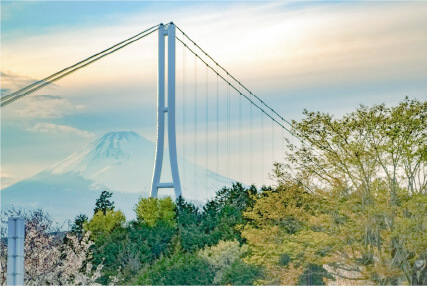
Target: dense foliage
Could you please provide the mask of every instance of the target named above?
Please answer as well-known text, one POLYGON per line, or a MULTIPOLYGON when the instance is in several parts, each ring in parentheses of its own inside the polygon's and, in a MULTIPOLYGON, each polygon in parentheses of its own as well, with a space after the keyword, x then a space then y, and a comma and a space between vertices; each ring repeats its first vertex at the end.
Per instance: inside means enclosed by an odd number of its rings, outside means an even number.
MULTIPOLYGON (((127 222, 122 212, 114 210, 111 192, 103 192, 96 202, 94 216, 89 219, 83 215, 77 216, 70 232, 76 235, 55 244, 52 237, 45 233, 49 224, 40 223, 41 232, 29 231, 29 239, 43 238, 50 247, 43 249, 44 256, 55 262, 40 270, 38 265, 26 264, 28 273, 44 272, 43 276, 53 280, 34 280, 48 283, 62 281, 69 283, 79 281, 121 284, 190 285, 250 285, 254 284, 289 285, 322 285, 329 283, 352 285, 378 284, 383 285, 427 285, 427 183, 426 164, 427 158, 426 137, 427 103, 408 99, 390 108, 383 105, 368 107, 363 106, 337 120, 328 114, 305 112, 306 118, 299 122, 293 122, 293 131, 304 143, 289 146, 290 151, 286 154, 287 164, 275 164, 274 172, 277 184, 273 187, 264 187, 259 190, 236 183, 231 187, 219 190, 214 198, 200 208, 180 197, 175 202, 170 198, 141 198, 135 205, 136 220, 127 222), (69 257, 78 257, 79 264, 64 274, 69 257)), ((2 271, 4 267, 5 256, 2 251, 2 271)))
POLYGON ((97 281, 103 284, 107 284, 111 281, 110 277, 118 276, 124 284, 134 283, 153 284, 186 284, 239 283, 250 284, 262 276, 263 272, 259 268, 244 263, 244 257, 248 253, 247 248, 226 264, 221 266, 212 261, 213 252, 225 254, 222 245, 232 244, 234 248, 240 249, 243 240, 237 227, 246 222, 242 212, 254 203, 253 197, 257 192, 254 187, 246 188, 237 183, 230 188, 224 188, 217 193, 216 197, 201 209, 179 197, 175 203, 169 197, 161 198, 143 198, 136 204, 135 209, 137 220, 111 230, 105 228, 103 221, 112 221, 107 217, 112 210, 106 212, 106 216, 99 212, 84 226, 88 229, 91 223, 106 231, 101 232, 91 228, 96 233, 93 257, 95 265, 103 263, 103 276, 97 281))
POLYGON ((362 283, 423 285, 427 283, 426 259, 427 241, 427 210, 426 182, 427 137, 426 128, 427 103, 408 99, 391 109, 381 105, 370 108, 362 107, 340 119, 335 119, 327 114, 305 112, 308 117, 301 122, 293 122, 293 132, 311 144, 309 148, 306 144, 290 147, 292 151, 288 155, 289 165, 275 165, 279 186, 273 191, 260 194, 255 205, 244 214, 251 222, 245 226, 243 233, 253 251, 252 262, 258 265, 267 265, 274 280, 286 284, 296 283, 297 279, 310 264, 322 265, 338 279, 358 281, 362 283), (278 263, 283 255, 288 258, 285 266, 278 263))

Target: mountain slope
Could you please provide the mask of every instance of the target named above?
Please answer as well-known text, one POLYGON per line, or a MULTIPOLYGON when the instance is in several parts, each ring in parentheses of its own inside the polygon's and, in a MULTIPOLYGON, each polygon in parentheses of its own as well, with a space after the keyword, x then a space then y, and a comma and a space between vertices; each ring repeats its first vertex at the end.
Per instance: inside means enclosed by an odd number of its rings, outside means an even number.
MULTIPOLYGON (((147 197, 151 189, 151 182, 154 164, 155 144, 142 137, 136 132, 111 132, 79 150, 55 165, 31 177, 1 190, 1 208, 15 207, 28 209, 41 208, 48 212, 58 221, 72 219, 81 212, 90 216, 96 199, 102 190, 108 190, 113 192, 113 199, 117 208, 122 210, 130 218, 134 217, 133 208, 139 197, 147 197)), ((178 158, 180 173, 184 172, 186 176, 181 176, 181 181, 184 198, 202 204, 212 197, 219 188, 231 185, 232 180, 224 177, 184 159, 178 158)), ((165 149, 162 177, 162 181, 171 181, 168 153, 165 149)), ((160 189, 159 195, 173 195, 173 190, 160 189)))

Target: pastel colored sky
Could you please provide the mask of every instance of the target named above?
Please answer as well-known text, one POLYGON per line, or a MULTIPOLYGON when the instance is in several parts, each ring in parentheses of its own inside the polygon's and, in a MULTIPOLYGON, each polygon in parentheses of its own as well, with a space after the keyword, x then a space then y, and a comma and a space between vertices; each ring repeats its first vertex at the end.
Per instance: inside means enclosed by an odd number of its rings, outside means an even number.
MULTIPOLYGON (((79 1, 43 1, 1 1, 1 82, 2 96, 49 75, 158 23, 173 21, 213 57, 250 89, 272 106, 286 119, 301 119, 303 109, 326 112, 339 116, 355 109, 358 105, 395 104, 407 97, 427 100, 427 2, 368 2, 362 1, 318 2, 233 2, 219 1, 215 2, 79 1)), ((1 109, 1 188, 28 177, 57 162, 87 143, 109 131, 132 130, 154 141, 156 124, 157 34, 144 39, 46 88, 1 109)), ((186 52, 186 69, 183 69, 183 49, 177 42, 177 105, 181 107, 182 93, 186 89, 192 99, 194 87, 194 59, 186 52), (184 70, 186 75, 186 85, 182 84, 184 70)), ((198 90, 201 95, 206 87, 204 67, 198 66, 198 90)), ((178 146, 183 143, 181 119, 183 110, 177 109, 178 146)), ((215 93, 216 77, 208 73, 209 94, 215 93)), ((269 143, 275 150, 274 156, 280 156, 280 144, 277 137, 269 143)), ((243 105, 243 126, 249 127, 248 105, 243 105)), ((220 85, 220 99, 226 99, 226 86, 220 85)), ((252 156, 258 161, 264 153, 258 149, 252 156)), ((187 138, 193 137, 191 123, 188 123, 187 138)), ((214 127, 212 112, 209 118, 209 128, 214 127)), ((232 128, 235 132, 238 124, 233 116, 232 128)), ((237 110, 238 100, 233 99, 233 112, 237 110)), ((271 169, 271 160, 265 160, 265 168, 271 169)), ((187 97, 187 110, 191 110, 192 101, 187 97)), ((255 131, 260 134, 258 114, 255 131)), ((221 139, 226 134, 221 126, 221 139)), ((249 158, 246 147, 243 157, 249 158)))

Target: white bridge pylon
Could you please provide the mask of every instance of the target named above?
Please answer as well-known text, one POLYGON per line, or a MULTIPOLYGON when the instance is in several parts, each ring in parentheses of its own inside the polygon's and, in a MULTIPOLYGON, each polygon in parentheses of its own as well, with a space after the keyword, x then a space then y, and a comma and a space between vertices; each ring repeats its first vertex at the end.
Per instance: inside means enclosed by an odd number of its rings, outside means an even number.
POLYGON ((159 188, 174 188, 176 198, 182 195, 178 167, 176 143, 175 114, 175 26, 172 22, 168 24, 167 29, 161 23, 158 32, 159 37, 158 48, 158 89, 157 132, 156 155, 150 197, 157 197, 159 188), (172 182, 160 182, 163 160, 165 133, 165 118, 166 114, 168 119, 168 136, 169 154, 172 177, 172 182), (165 107, 165 39, 166 35, 168 39, 168 105, 165 107))

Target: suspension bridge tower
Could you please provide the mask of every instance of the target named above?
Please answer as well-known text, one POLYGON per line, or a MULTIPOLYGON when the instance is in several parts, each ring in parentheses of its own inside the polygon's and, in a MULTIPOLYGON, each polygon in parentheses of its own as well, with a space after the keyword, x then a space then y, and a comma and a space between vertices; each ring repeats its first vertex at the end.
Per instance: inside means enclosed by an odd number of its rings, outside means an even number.
POLYGON ((157 133, 156 152, 153 176, 150 197, 157 197, 159 188, 174 188, 176 198, 182 195, 178 167, 176 140, 175 117, 175 25, 171 22, 166 27, 161 23, 158 32, 158 88, 157 127, 157 133), (170 163, 172 178, 172 182, 160 182, 165 144, 165 118, 167 115, 168 142, 170 163), (167 70, 168 74, 167 81, 167 106, 165 106, 165 39, 166 35, 168 45, 167 70))

